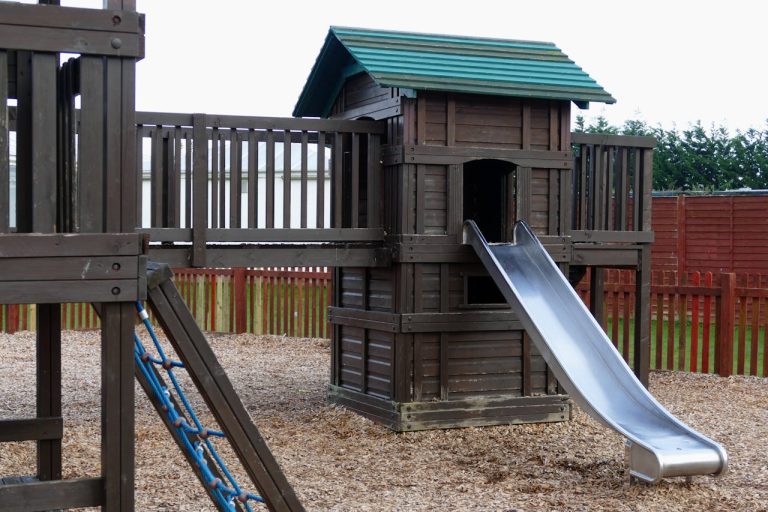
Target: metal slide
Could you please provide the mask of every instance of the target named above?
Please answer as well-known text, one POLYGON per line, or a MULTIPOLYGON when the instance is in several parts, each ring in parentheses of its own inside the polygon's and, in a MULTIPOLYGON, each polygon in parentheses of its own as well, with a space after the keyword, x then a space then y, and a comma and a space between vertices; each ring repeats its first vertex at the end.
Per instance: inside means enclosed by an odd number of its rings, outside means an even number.
POLYGON ((659 482, 663 477, 724 474, 727 469, 727 455, 723 447, 685 425, 659 404, 637 379, 529 227, 523 222, 518 222, 514 229, 514 244, 489 244, 473 221, 469 220, 464 223, 463 242, 473 247, 502 293, 515 310, 531 338, 560 383, 578 405, 594 418, 626 437, 630 476, 652 483, 659 482))

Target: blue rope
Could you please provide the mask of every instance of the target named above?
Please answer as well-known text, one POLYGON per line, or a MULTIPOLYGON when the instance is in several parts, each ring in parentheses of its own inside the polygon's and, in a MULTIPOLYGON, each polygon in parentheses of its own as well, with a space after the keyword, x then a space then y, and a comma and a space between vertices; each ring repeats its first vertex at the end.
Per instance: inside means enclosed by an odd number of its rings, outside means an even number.
POLYGON ((135 347, 134 352, 136 365, 149 383, 156 398, 160 403, 170 423, 179 435, 185 450, 197 464, 217 504, 226 510, 235 511, 235 500, 239 501, 248 512, 253 512, 249 501, 264 503, 264 499, 255 494, 243 491, 219 455, 210 437, 226 437, 222 432, 205 428, 199 420, 173 372, 173 368, 185 368, 182 362, 174 361, 167 357, 156 335, 147 313, 140 302, 136 302, 136 309, 153 342, 156 351, 159 357, 154 357, 147 352, 138 335, 134 332, 135 347), (171 399, 171 390, 164 386, 153 370, 153 365, 163 368, 172 384, 173 389, 184 407, 182 412, 176 410, 171 399), (209 468, 206 454, 211 458, 227 482, 217 478, 209 468), (199 439, 193 443, 187 435, 196 435, 199 439), (188 417, 194 426, 189 425, 188 417))

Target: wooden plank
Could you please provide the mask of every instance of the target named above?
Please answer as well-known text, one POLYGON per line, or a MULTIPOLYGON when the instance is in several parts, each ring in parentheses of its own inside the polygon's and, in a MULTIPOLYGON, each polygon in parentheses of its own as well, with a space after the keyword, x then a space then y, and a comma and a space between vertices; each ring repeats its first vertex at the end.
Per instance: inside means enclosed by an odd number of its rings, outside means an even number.
MULTIPOLYGON (((691 294, 691 318, 690 371, 696 373, 699 369, 698 365, 699 343, 699 307, 700 297, 696 294, 691 294)), ((691 277, 691 284, 698 287, 701 283, 699 272, 694 272, 691 277)))
POLYGON ((105 505, 104 486, 104 480, 100 478, 84 478, 82 479, 66 480, 0 485, 0 501, 3 505, 3 510, 7 512, 26 512, 32 510, 49 510, 63 508, 92 507, 105 505))
POLYGON ((334 143, 332 157, 332 189, 331 204, 332 216, 331 223, 332 227, 337 228, 343 227, 343 205, 344 201, 343 190, 343 173, 344 153, 345 149, 342 134, 336 133, 334 137, 334 143))
POLYGON ((258 144, 255 139, 255 135, 252 129, 248 131, 248 162, 247 203, 248 228, 254 228, 258 227, 258 208, 259 204, 258 197, 258 184, 259 180, 258 161, 258 144))
POLYGON ((242 215, 241 199, 242 175, 242 155, 241 142, 238 136, 237 131, 233 129, 230 132, 230 202, 229 228, 240 228, 242 215))
POLYGON ((291 193, 292 181, 291 136, 291 132, 286 130, 284 133, 283 146, 283 222, 282 224, 283 228, 290 228, 291 224, 291 193))
MULTIPOLYGON (((107 92, 105 100, 104 137, 104 232, 120 232, 123 228, 123 210, 130 213, 130 221, 126 223, 126 229, 131 231, 136 227, 132 196, 127 192, 133 190, 133 164, 123 169, 123 149, 134 153, 134 147, 123 147, 123 135, 130 138, 129 144, 133 142, 133 131, 135 127, 133 116, 126 112, 130 122, 124 124, 122 94, 133 94, 132 80, 128 89, 124 91, 125 84, 122 75, 122 60, 118 58, 106 58, 104 85, 107 92), (123 205, 123 193, 126 193, 126 201, 123 205), (124 134, 124 129, 129 131, 124 134)), ((164 170, 163 177, 167 179, 172 170, 169 164, 164 170)), ((168 155, 172 156, 172 147, 168 147, 168 155)), ((167 224, 173 219, 165 219, 167 224)))
MULTIPOLYGON (((41 418, 60 418, 62 414, 61 361, 61 309, 59 304, 37 304, 36 347, 36 417, 41 418)), ((62 450, 61 435, 56 438, 46 439, 37 441, 37 478, 42 481, 49 480, 60 480, 62 476, 62 450)))
POLYGON ((8 419, 0 420, 0 442, 12 442, 38 440, 54 440, 61 439, 63 435, 63 422, 61 417, 38 417, 29 419, 8 419))
POLYGON ((351 137, 351 163, 350 170, 351 174, 350 185, 350 227, 355 228, 359 227, 360 207, 360 174, 361 170, 360 153, 360 134, 354 132, 351 137))
POLYGON ((143 245, 141 236, 133 233, 120 234, 0 234, 0 258, 36 258, 74 256, 135 256, 141 254, 143 245))
MULTIPOLYGON (((40 52, 54 52, 73 53, 85 55, 114 56, 130 56, 143 58, 144 50, 143 34, 117 33, 112 33, 101 31, 68 29, 64 30, 49 27, 9 24, 9 20, 4 16, 0 16, 0 48, 40 52), (120 47, 116 49, 112 46, 115 39, 121 41, 120 47)), ((60 12, 51 10, 41 16, 57 17, 60 12)))
POLYGON ((73 286, 73 281, 8 281, 0 282, 0 304, 27 304, 39 302, 55 303, 72 302, 130 302, 141 299, 138 279, 122 280, 78 281, 77 286, 73 286))
MULTIPOLYGON (((185 182, 184 193, 185 203, 184 216, 185 222, 184 226, 191 229, 193 225, 192 218, 193 190, 193 167, 192 144, 192 137, 187 132, 184 136, 185 157, 184 155, 185 167, 185 182)), ((139 221, 137 225, 142 225, 139 221)))
POLYGON ((571 139, 574 144, 580 144, 601 145, 621 147, 655 148, 656 144, 656 138, 647 136, 635 136, 617 135, 577 132, 571 132, 571 139))
MULTIPOLYGON (((211 139, 211 155, 210 160, 211 164, 210 173, 210 197, 209 201, 210 215, 210 224, 212 228, 225 227, 220 224, 218 202, 219 204, 219 167, 220 163, 219 150, 219 130, 215 125, 212 130, 211 139)), ((221 187, 225 186, 222 182, 221 187)))
POLYGON ((308 228, 307 222, 308 199, 308 134, 305 130, 301 132, 300 161, 300 228, 308 228))
POLYGON ((173 198, 172 209, 173 220, 170 224, 174 227, 180 228, 182 226, 181 221, 181 211, 182 195, 181 191, 182 171, 182 144, 181 127, 176 127, 174 131, 173 140, 173 155, 172 160, 173 166, 168 195, 173 198))
MULTIPOLYGON (((379 228, 333 228, 317 229, 313 228, 301 229, 290 229, 276 228, 270 229, 226 228, 206 229, 207 240, 211 243, 222 242, 240 242, 247 243, 270 242, 378 242, 384 241, 385 237, 383 229, 379 228)), ((192 242, 194 232, 187 229, 160 229, 141 229, 137 232, 149 235, 151 240, 157 242, 192 242)))
POLYGON ((3 258, 0 270, 0 281, 29 281, 62 280, 134 279, 138 277, 139 273, 136 267, 139 260, 136 256, 102 257, 63 257, 35 258, 32 266, 29 258, 3 258))
POLYGON ((367 219, 366 227, 378 227, 382 225, 382 221, 381 217, 382 211, 381 183, 383 171, 380 158, 380 137, 377 135, 369 134, 367 137, 367 160, 366 164, 367 180, 366 200, 367 206, 366 220, 367 219))
POLYGON ((128 302, 113 304, 102 304, 101 309, 102 333, 102 431, 101 462, 105 510, 134 510, 134 375, 134 355, 133 330, 135 319, 135 311, 133 305, 128 302))
POLYGON ((103 77, 105 72, 102 58, 82 56, 80 60, 80 82, 81 100, 78 160, 79 200, 79 223, 81 232, 103 232, 103 170, 105 163, 103 151, 104 129, 103 123, 105 103, 103 77))
POLYGON ((10 163, 9 140, 10 127, 7 104, 7 100, 9 96, 9 90, 8 86, 9 80, 7 51, 0 51, 0 233, 5 233, 9 231, 10 206, 10 188, 9 184, 10 176, 10 163))
MULTIPOLYGON (((708 294, 704 296, 703 303, 703 328, 702 337, 703 341, 702 348, 702 359, 701 368, 703 373, 710 373, 710 345, 711 331, 712 309, 712 297, 708 294)), ((710 288, 713 286, 713 276, 711 272, 706 272, 704 279, 704 286, 710 288)))
POLYGON ((319 131, 318 135, 317 150, 317 166, 316 189, 317 196, 316 201, 317 210, 316 211, 316 228, 323 228, 325 224, 324 218, 325 216, 325 207, 324 203, 325 193, 325 133, 319 131))
POLYGON ((274 228, 275 202, 275 140, 273 130, 267 131, 266 148, 266 177, 265 192, 266 222, 265 226, 268 228, 274 228))
POLYGON ((193 114, 193 121, 193 210, 191 264, 197 267, 206 266, 206 231, 208 227, 208 140, 205 132, 206 122, 204 114, 193 114))
POLYGON ((219 182, 218 219, 219 227, 224 228, 226 227, 227 219, 226 203, 227 195, 226 190, 227 176, 226 159, 227 155, 226 148, 226 134, 219 130, 219 137, 218 141, 219 147, 219 182))

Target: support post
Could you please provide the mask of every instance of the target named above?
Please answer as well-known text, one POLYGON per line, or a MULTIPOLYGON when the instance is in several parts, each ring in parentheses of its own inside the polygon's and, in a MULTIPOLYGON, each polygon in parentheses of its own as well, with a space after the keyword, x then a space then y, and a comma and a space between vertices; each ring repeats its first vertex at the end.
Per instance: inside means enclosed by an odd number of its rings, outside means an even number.
POLYGON ((134 382, 133 333, 135 314, 132 303, 103 303, 101 312, 102 328, 102 442, 101 450, 102 458, 102 476, 104 480, 104 511, 130 512, 134 510, 134 382))
MULTIPOLYGON (((650 364, 650 351, 651 283, 651 257, 649 245, 644 245, 639 254, 640 259, 636 273, 635 294, 635 302, 634 347, 633 363, 635 375, 647 389, 648 385, 650 364)), ((625 322, 629 321, 625 318, 625 322)))
POLYGON ((605 328, 605 312, 604 283, 604 269, 597 267, 591 268, 590 283, 590 310, 597 321, 604 330, 605 328))
MULTIPOLYGON (((37 306, 36 355, 37 367, 36 371, 37 387, 37 418, 61 417, 62 411, 61 388, 61 310, 59 304, 40 304, 37 306)), ((40 481, 53 480, 60 480, 62 475, 62 463, 61 438, 51 439, 37 441, 37 477, 40 481)))

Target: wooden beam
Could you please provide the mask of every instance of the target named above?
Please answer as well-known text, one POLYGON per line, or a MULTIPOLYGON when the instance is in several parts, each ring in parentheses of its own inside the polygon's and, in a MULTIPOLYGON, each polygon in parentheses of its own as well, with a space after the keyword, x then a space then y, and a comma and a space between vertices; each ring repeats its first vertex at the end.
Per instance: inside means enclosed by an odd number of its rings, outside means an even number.
POLYGON ((36 441, 39 440, 52 440, 61 439, 63 435, 63 421, 61 417, 36 417, 38 418, 0 420, 0 442, 36 441))
POLYGON ((0 502, 3 506, 4 512, 26 512, 34 510, 46 510, 101 506, 105 504, 104 483, 103 478, 84 478, 73 480, 64 480, 0 485, 0 502))

